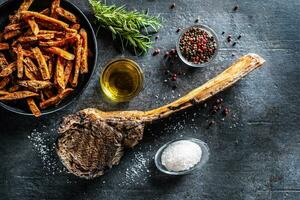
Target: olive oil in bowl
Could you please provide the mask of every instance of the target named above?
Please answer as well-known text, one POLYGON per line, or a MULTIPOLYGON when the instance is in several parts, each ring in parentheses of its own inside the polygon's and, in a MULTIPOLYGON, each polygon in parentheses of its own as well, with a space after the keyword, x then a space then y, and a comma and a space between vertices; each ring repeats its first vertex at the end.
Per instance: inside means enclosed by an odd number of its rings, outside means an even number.
POLYGON ((120 58, 112 61, 107 64, 104 69, 101 75, 100 83, 102 90, 106 97, 115 102, 126 102, 130 100, 138 94, 141 90, 143 86, 143 80, 144 82, 143 74, 141 69, 137 63, 129 59, 124 58, 120 58))

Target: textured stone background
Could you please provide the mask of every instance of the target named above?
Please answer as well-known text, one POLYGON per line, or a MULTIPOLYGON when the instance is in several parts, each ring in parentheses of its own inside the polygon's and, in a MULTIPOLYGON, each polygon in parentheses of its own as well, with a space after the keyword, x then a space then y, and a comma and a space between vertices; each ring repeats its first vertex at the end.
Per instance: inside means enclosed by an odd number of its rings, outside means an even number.
MULTIPOLYGON (((177 89, 172 92, 171 85, 163 83, 163 56, 152 57, 150 53, 143 57, 133 57, 127 51, 125 55, 134 58, 142 67, 145 74, 145 87, 138 97, 129 103, 121 105, 112 105, 104 102, 99 91, 98 77, 102 67, 109 60, 120 55, 115 49, 108 33, 99 31, 99 57, 97 70, 89 86, 78 101, 64 110, 37 120, 15 115, 0 108, 0 136, 1 140, 0 151, 0 199, 129 199, 179 199, 226 199, 230 200, 245 199, 300 200, 300 139, 299 124, 300 70, 299 65, 300 27, 300 0, 270 0, 266 1, 248 0, 241 1, 233 0, 177 0, 173 1, 143 0, 113 0, 106 0, 110 4, 115 3, 119 5, 127 4, 128 8, 135 8, 139 10, 149 9, 151 14, 160 14, 165 21, 155 46, 163 51, 173 47, 177 37, 175 30, 179 27, 186 27, 194 23, 196 18, 213 28, 217 33, 221 42, 221 50, 215 62, 208 68, 201 70, 182 67, 187 75, 179 77, 177 89), (230 107, 231 113, 223 122, 220 115, 212 117, 208 115, 210 105, 215 99, 208 100, 208 108, 197 107, 176 115, 164 121, 158 122, 147 128, 143 142, 136 149, 127 152, 120 165, 112 169, 106 176, 90 181, 82 180, 64 172, 51 147, 56 137, 55 130, 62 116, 87 107, 95 107, 105 110, 149 109, 162 105, 175 99, 203 83, 227 67, 235 58, 249 52, 258 53, 267 60, 266 65, 248 76, 233 87, 219 95, 224 98, 226 106, 230 107), (155 169, 152 159, 159 146, 170 140, 182 136, 196 137, 208 143, 211 150, 211 156, 207 166, 193 174, 181 177, 172 177, 161 174, 155 169), (225 36, 220 36, 223 31, 236 37, 242 33, 242 37, 234 49, 225 42, 225 36), (218 123, 207 130, 207 120, 215 119, 218 123), (176 9, 172 11, 168 8, 172 2, 176 2, 176 9), (232 12, 232 8, 237 4, 241 7, 237 12, 232 12), (46 132, 40 136, 42 141, 37 141, 37 132, 46 132), (233 52, 236 56, 232 57, 233 52)), ((76 4, 92 19, 87 0, 71 0, 76 4)))

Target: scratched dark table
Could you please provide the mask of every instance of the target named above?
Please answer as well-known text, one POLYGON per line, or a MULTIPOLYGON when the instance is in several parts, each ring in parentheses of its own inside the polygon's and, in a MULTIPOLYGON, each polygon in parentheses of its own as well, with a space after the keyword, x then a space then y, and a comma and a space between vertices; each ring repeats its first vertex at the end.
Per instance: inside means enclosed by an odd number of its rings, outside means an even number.
MULTIPOLYGON (((163 52, 174 47, 177 36, 176 30, 194 24, 195 18, 214 29, 219 36, 221 48, 216 60, 206 69, 191 69, 183 66, 179 69, 186 73, 178 77, 177 89, 171 90, 175 83, 165 83, 163 54, 152 57, 153 48, 146 56, 136 57, 128 52, 123 53, 138 62, 144 70, 145 78, 145 87, 138 97, 128 103, 120 105, 113 105, 104 101, 101 95, 98 82, 100 72, 104 64, 111 59, 121 55, 112 41, 109 33, 100 29, 98 37, 99 53, 98 67, 88 87, 78 101, 62 111, 37 119, 16 115, 0 108, 0 136, 1 140, 0 151, 0 200, 59 199, 129 199, 162 199, 166 200, 199 199, 225 199, 232 200, 245 199, 300 200, 300 117, 299 113, 300 99, 300 51, 300 0, 271 0, 265 1, 247 0, 243 1, 229 0, 224 1, 214 0, 179 0, 175 1, 139 0, 117 1, 107 0, 107 4, 127 5, 127 9, 148 10, 150 14, 159 15, 164 19, 164 25, 154 46, 163 52), (56 156, 52 147, 56 137, 55 130, 63 116, 87 107, 96 107, 103 110, 122 110, 139 109, 144 110, 157 107, 174 100, 213 77, 232 63, 235 58, 250 52, 256 53, 267 59, 264 67, 252 73, 234 86, 218 95, 224 99, 224 105, 230 109, 230 115, 222 119, 221 114, 211 116, 209 110, 216 98, 207 101, 207 106, 198 106, 147 127, 143 141, 135 149, 127 151, 119 166, 114 167, 104 176, 90 181, 81 179, 66 173, 56 156), (158 147, 170 140, 184 136, 199 138, 209 145, 211 152, 210 160, 202 169, 192 174, 180 177, 171 177, 158 172, 153 163, 153 157, 158 147), (230 33, 238 44, 233 47, 225 41, 230 33), (173 1, 177 4, 174 10, 168 9, 173 1), (207 129, 207 124, 212 120, 217 122, 207 129), (231 11, 236 4, 240 8, 235 12, 231 11), (240 34, 243 36, 240 40, 235 39, 240 34)), ((94 21, 87 0, 72 0, 92 21, 94 21)))

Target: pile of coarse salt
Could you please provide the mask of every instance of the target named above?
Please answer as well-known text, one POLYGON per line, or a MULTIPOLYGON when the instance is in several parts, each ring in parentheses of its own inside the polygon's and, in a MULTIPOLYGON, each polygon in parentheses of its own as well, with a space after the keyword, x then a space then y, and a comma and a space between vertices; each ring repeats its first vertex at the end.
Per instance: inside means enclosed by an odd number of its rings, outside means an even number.
POLYGON ((199 163, 202 155, 202 151, 201 147, 197 144, 191 141, 187 140, 182 140, 171 143, 164 150, 161 156, 161 161, 163 166, 165 166, 167 170, 176 172, 183 171, 187 170, 193 167, 198 163, 199 163))

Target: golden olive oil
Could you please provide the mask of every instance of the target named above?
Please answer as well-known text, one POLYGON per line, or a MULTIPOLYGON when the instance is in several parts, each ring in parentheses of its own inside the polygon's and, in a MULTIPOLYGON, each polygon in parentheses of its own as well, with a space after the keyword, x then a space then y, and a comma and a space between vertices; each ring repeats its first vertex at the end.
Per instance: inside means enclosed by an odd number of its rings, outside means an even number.
POLYGON ((115 60, 108 63, 105 67, 101 75, 100 83, 102 90, 106 97, 115 102, 125 102, 130 100, 134 97, 139 93, 143 86, 143 75, 142 71, 136 62, 128 59, 123 58, 115 60))

